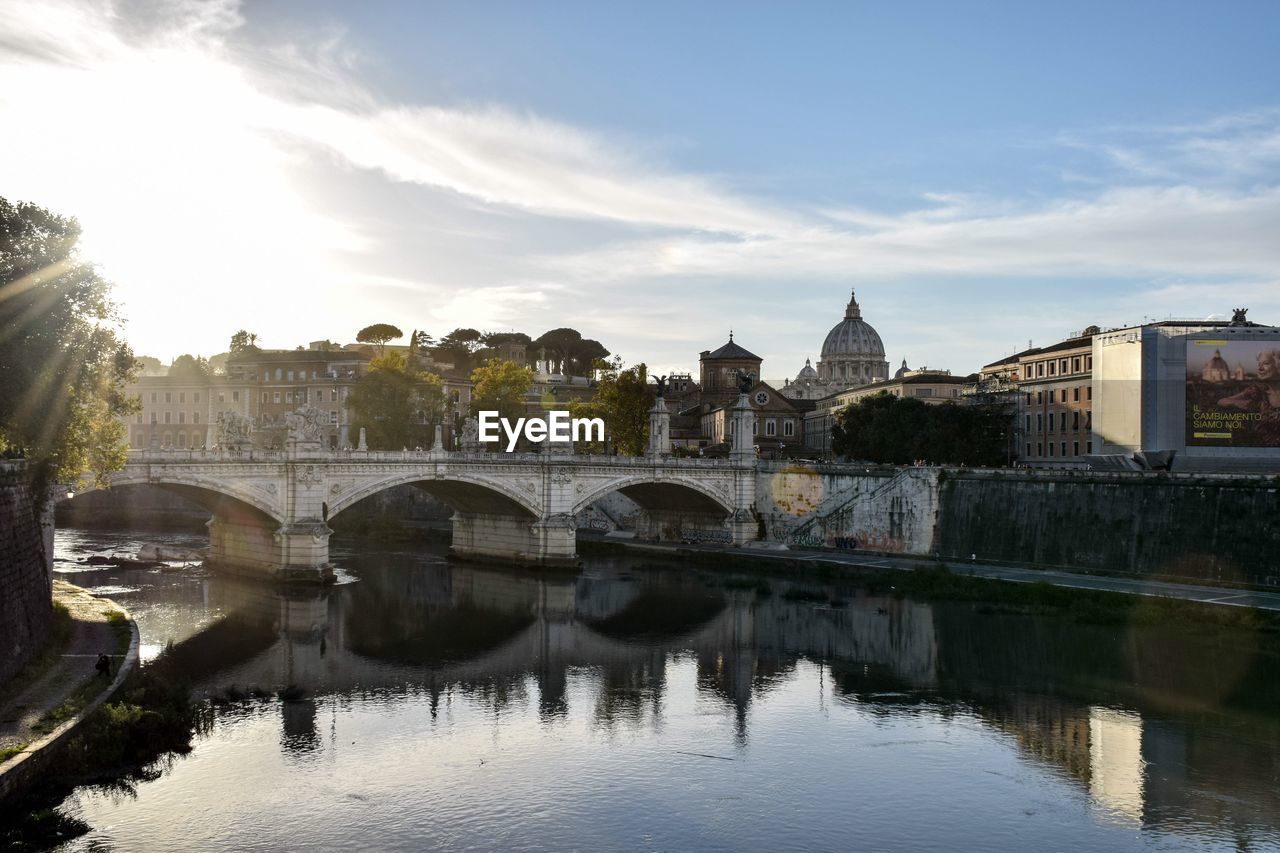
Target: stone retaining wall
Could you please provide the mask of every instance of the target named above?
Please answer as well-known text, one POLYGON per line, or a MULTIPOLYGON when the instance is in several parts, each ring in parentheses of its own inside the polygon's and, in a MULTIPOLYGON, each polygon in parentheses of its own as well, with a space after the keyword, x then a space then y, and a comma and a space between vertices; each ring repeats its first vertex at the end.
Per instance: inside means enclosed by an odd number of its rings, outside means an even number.
POLYGON ((50 500, 34 499, 29 485, 27 463, 19 461, 0 461, 0 684, 16 673, 42 645, 48 633, 52 610, 52 508, 50 500))

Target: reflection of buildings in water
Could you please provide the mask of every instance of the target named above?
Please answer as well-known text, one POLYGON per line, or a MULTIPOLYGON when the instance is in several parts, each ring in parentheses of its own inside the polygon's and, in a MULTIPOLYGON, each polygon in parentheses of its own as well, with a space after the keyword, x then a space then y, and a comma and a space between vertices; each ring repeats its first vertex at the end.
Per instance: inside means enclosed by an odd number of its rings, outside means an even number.
POLYGON ((1141 824, 1143 817, 1144 772, 1142 720, 1136 713, 1095 706, 1089 709, 1090 793, 1111 815, 1141 824))

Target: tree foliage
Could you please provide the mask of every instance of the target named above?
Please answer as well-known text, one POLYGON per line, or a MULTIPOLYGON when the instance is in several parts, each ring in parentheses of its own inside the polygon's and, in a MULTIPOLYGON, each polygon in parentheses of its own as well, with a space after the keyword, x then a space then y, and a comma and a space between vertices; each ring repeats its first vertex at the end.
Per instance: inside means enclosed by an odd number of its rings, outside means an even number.
POLYGON ((372 360, 365 375, 358 380, 347 398, 347 404, 353 414, 352 430, 365 429, 369 448, 394 450, 430 445, 434 438, 434 427, 441 422, 443 415, 443 382, 438 375, 412 368, 403 354, 394 351, 372 360))
POLYGON ((921 460, 933 464, 992 467, 1008 465, 1012 414, 1008 406, 1000 403, 962 405, 952 402, 930 405, 915 398, 900 398, 886 392, 864 399, 843 409, 836 417, 832 432, 832 447, 837 456, 888 464, 910 464, 921 460))
POLYGON ((67 481, 90 473, 99 484, 125 461, 125 428, 119 418, 136 410, 137 402, 126 398, 123 387, 138 368, 133 354, 112 328, 121 321, 111 297, 111 284, 76 250, 81 228, 75 219, 60 216, 31 203, 12 203, 0 197, 0 452, 20 453, 39 462, 43 474, 67 481))
POLYGON ((470 374, 474 385, 471 403, 472 415, 484 410, 497 411, 500 416, 513 421, 525 415, 525 401, 533 381, 533 371, 521 365, 506 360, 494 360, 485 365, 477 368, 470 374))
POLYGON ((242 329, 232 335, 229 344, 229 356, 234 357, 240 355, 255 353, 260 351, 257 345, 258 334, 242 329))
POLYGON ((376 323, 363 328, 357 333, 356 342, 377 345, 379 356, 384 353, 386 342, 403 337, 403 332, 396 326, 386 323, 376 323))
POLYGON ((648 444, 648 417, 656 397, 656 391, 648 381, 646 365, 642 363, 624 370, 619 358, 610 363, 597 361, 595 366, 601 373, 594 398, 587 402, 574 402, 569 405, 572 417, 599 417, 604 420, 607 434, 620 455, 643 456, 648 444))
POLYGON ((476 353, 480 348, 483 334, 477 330, 469 328, 459 328, 452 331, 438 342, 434 351, 435 358, 454 365, 455 369, 465 373, 477 365, 476 353))
POLYGON ((212 373, 208 360, 202 356, 195 356, 188 354, 184 354, 175 358, 168 371, 168 376, 196 382, 207 381, 212 373))

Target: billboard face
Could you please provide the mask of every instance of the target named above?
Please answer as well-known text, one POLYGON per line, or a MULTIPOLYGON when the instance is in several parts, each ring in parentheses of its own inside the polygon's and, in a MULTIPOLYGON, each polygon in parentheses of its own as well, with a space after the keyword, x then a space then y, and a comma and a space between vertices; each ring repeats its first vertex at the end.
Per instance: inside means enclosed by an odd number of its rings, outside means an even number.
POLYGON ((1280 448, 1280 341, 1243 341, 1216 339, 1194 339, 1187 342, 1186 415, 1186 446, 1240 447, 1245 448, 1271 447, 1280 448))

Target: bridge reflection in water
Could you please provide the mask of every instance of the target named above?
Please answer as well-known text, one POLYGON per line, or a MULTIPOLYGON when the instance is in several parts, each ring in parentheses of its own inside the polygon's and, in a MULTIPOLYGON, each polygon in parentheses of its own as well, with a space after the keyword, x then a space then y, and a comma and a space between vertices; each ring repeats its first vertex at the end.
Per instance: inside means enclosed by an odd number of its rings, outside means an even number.
POLYGON ((1280 757, 1280 688, 1274 678, 1275 642, 1246 632, 1229 642, 1197 643, 1184 632, 1076 624, 1042 617, 988 613, 966 605, 934 605, 826 587, 820 597, 775 578, 766 592, 757 579, 703 576, 685 566, 641 566, 624 560, 596 562, 582 575, 564 578, 416 558, 412 572, 382 556, 345 556, 360 581, 330 590, 281 590, 219 576, 203 580, 205 604, 227 616, 174 647, 211 697, 253 687, 273 692, 292 688, 300 697, 280 704, 282 747, 288 755, 322 750, 316 702, 374 695, 428 700, 431 718, 455 701, 479 705, 496 714, 533 702, 548 726, 572 713, 574 701, 590 703, 590 719, 600 728, 661 728, 673 673, 693 668, 698 701, 730 718, 740 746, 751 740, 753 706, 793 681, 799 669, 817 667, 832 700, 873 715, 972 716, 1015 745, 1027 761, 1053 769, 1089 796, 1108 820, 1145 826, 1178 825, 1188 813, 1212 813, 1242 827, 1277 829, 1280 795, 1268 782, 1280 757), (1220 722, 1229 713, 1232 729, 1226 737, 1220 722))

